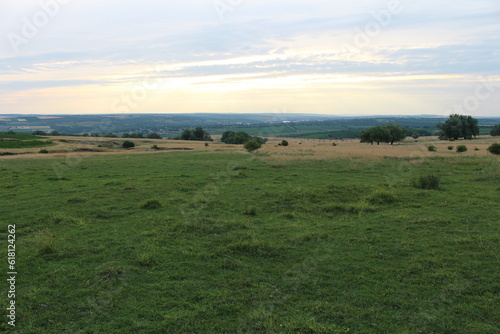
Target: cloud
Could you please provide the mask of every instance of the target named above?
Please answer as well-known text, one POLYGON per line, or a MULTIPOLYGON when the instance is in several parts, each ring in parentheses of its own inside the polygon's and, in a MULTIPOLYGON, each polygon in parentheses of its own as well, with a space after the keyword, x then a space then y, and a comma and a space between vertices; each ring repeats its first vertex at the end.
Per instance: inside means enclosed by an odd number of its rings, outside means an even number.
MULTIPOLYGON (((259 0, 226 3, 230 8, 222 19, 211 1, 189 0, 180 3, 152 0, 141 2, 111 0, 106 2, 75 0, 61 7, 58 13, 16 54, 5 37, 0 44, 6 52, 0 55, 0 101, 13 101, 13 96, 24 96, 16 110, 27 110, 33 103, 26 92, 38 92, 36 102, 48 104, 39 110, 62 110, 67 107, 65 95, 84 105, 93 94, 101 104, 93 107, 107 109, 115 98, 144 81, 153 78, 162 83, 147 106, 159 110, 162 97, 187 110, 197 109, 182 98, 208 98, 199 91, 211 92, 210 103, 227 112, 233 111, 226 104, 228 96, 239 90, 238 101, 251 105, 243 108, 231 104, 235 111, 250 108, 273 109, 273 95, 278 103, 286 103, 282 96, 302 97, 315 105, 315 110, 327 112, 331 105, 326 95, 334 89, 349 90, 349 97, 366 89, 379 91, 380 95, 370 94, 370 103, 388 105, 381 99, 395 97, 391 92, 403 90, 409 104, 417 98, 432 98, 436 106, 443 104, 444 99, 429 90, 447 92, 442 96, 460 96, 482 76, 498 76, 500 68, 500 38, 495 34, 500 28, 500 3, 492 0, 440 2, 400 0, 401 11, 390 14, 388 24, 380 24, 378 20, 389 12, 390 1, 357 1, 353 3, 320 0, 309 2, 295 0, 271 2, 259 0), (265 102, 255 100, 254 90, 266 91, 265 102), (369 37, 364 45, 355 42, 364 34, 369 37), (378 25, 379 30, 375 35, 366 29, 378 25), (453 80, 460 80, 459 89, 453 80), (413 92, 403 87, 414 87, 413 92)), ((38 1, 5 4, 10 14, 6 17, 0 35, 6 37, 10 32, 21 33, 24 18, 30 20, 41 10, 38 1)), ((348 113, 353 104, 346 102, 334 109, 348 113)), ((2 107, 3 112, 12 113, 13 103, 2 107)), ((477 110, 491 115, 497 112, 492 109, 477 110)), ((398 94, 398 104, 405 99, 398 94)), ((203 101, 199 101, 199 109, 203 109, 203 101)))

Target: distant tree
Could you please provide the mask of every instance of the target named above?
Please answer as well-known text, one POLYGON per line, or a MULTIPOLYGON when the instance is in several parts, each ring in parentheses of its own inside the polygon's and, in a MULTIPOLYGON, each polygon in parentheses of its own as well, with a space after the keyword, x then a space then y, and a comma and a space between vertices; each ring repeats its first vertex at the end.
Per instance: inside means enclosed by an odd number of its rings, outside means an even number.
POLYGON ((221 141, 227 144, 243 144, 250 140, 252 137, 247 133, 243 131, 235 132, 231 131, 228 131, 224 132, 221 138, 221 141))
POLYGON ((60 136, 61 135, 60 132, 59 132, 55 130, 51 132, 50 135, 53 136, 60 136))
POLYGON ((152 139, 162 139, 162 138, 159 134, 155 132, 152 132, 148 134, 147 137, 147 138, 152 139))
POLYGON ((36 130, 31 133, 34 135, 47 135, 47 133, 43 131, 39 130, 36 130))
POLYGON ((285 140, 282 140, 281 144, 280 142, 281 146, 288 146, 289 144, 289 142, 285 140))
POLYGON ((131 141, 125 141, 122 143, 122 147, 126 149, 135 147, 135 144, 131 141))
POLYGON ((458 140, 459 138, 470 139, 479 135, 479 131, 478 120, 469 116, 454 114, 449 116, 449 119, 442 123, 436 125, 439 131, 439 139, 451 139, 458 140))
POLYGON ((418 139, 419 138, 419 134, 417 132, 413 132, 412 137, 414 139, 418 139))
POLYGON ((392 146, 394 142, 399 142, 403 140, 407 137, 406 130, 402 127, 398 125, 390 124, 389 124, 385 127, 388 131, 388 142, 390 142, 392 146))
POLYGON ((118 136, 116 134, 112 133, 108 133, 106 134, 102 137, 113 138, 117 138, 118 136))
POLYGON ((361 142, 365 142, 373 144, 375 141, 379 146, 380 142, 391 143, 391 145, 395 142, 399 142, 406 138, 406 130, 402 127, 398 125, 389 124, 385 126, 376 126, 368 129, 361 132, 360 136, 361 142))
POLYGON ((252 152, 262 147, 262 145, 259 141, 254 138, 248 141, 244 144, 244 148, 249 152, 252 152))
POLYGON ((491 154, 500 155, 500 143, 492 143, 487 149, 491 154))
POLYGON ((123 133, 122 136, 122 138, 144 138, 144 137, 143 133, 123 133))
POLYGON ((498 125, 494 125, 490 133, 491 136, 500 136, 500 124, 496 124, 498 125))
POLYGON ((181 134, 179 138, 179 139, 184 140, 208 141, 212 141, 210 134, 205 130, 201 127, 197 127, 194 129, 185 129, 181 134))
POLYGON ((251 140, 254 140, 261 144, 261 145, 266 143, 268 139, 255 136, 251 136, 247 133, 243 131, 235 132, 231 131, 227 131, 222 134, 221 141, 227 144, 244 144, 251 140))

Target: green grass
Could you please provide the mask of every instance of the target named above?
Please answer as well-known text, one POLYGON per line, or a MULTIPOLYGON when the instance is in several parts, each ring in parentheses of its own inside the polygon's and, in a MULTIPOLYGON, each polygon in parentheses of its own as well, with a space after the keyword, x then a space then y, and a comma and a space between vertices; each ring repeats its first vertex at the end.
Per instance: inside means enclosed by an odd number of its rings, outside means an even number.
POLYGON ((25 148, 42 147, 54 145, 51 141, 28 140, 23 140, 21 141, 0 141, 0 148, 25 148))
POLYGON ((37 136, 29 134, 17 133, 12 134, 4 133, 0 133, 0 139, 5 139, 5 138, 21 140, 37 139, 41 139, 45 137, 43 137, 37 136))
MULTIPOLYGON (((191 152, 175 152, 166 154, 96 156, 77 159, 22 159, 1 161, 0 198, 3 232, 10 223, 17 227, 17 333, 500 333, 500 285, 498 277, 500 171, 497 157, 471 157, 433 158, 417 161, 342 159, 327 161, 303 161, 286 163, 279 169, 249 154, 222 154, 191 152), (439 175, 441 182, 439 190, 416 189, 412 185, 413 178, 429 174, 439 175)), ((8 301, 4 294, 0 306, 6 309, 8 301)), ((5 318, 0 329, 7 329, 5 318)))

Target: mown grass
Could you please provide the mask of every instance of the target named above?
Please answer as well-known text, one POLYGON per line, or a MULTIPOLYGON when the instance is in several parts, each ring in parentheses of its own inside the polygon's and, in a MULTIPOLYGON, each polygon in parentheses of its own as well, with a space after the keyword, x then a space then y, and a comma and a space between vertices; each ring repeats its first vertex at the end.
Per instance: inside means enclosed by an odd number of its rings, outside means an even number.
MULTIPOLYGON (((166 154, 94 156, 78 160, 50 159, 2 160, 0 185, 3 229, 9 224, 17 224, 18 273, 17 333, 499 333, 500 284, 498 278, 500 168, 497 157, 468 157, 432 158, 415 161, 343 159, 290 161, 276 169, 272 161, 245 154, 175 152, 166 154), (441 182, 438 190, 416 189, 412 184, 413 178, 428 174, 439 175, 441 182)), ((1 307, 8 307, 3 297, 1 307)))

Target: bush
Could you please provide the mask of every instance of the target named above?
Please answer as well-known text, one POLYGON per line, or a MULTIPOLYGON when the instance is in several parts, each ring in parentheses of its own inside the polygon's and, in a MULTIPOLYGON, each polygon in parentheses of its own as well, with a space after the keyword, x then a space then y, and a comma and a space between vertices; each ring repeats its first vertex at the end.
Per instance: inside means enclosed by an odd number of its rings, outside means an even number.
POLYGON ((437 151, 437 147, 433 145, 430 145, 427 147, 428 151, 434 152, 437 151))
POLYGON ((431 174, 429 175, 421 176, 412 180, 412 184, 414 188, 421 189, 439 189, 440 181, 440 177, 436 175, 431 174))
POLYGON ((205 142, 204 146, 205 144, 205 147, 207 147, 209 146, 209 144, 205 142))
POLYGON ((160 149, 157 145, 153 145, 152 144, 151 149, 155 150, 159 150, 160 149))
POLYGON ((49 153, 47 149, 42 149, 38 152, 44 154, 45 154, 49 153))
POLYGON ((467 149, 466 145, 458 145, 456 151, 457 152, 461 153, 462 152, 466 152, 467 150, 467 149))
POLYGON ((244 144, 244 148, 249 152, 252 152, 262 147, 262 144, 258 141, 256 139, 252 139, 248 141, 244 144))
POLYGON ((122 147, 126 149, 135 147, 135 144, 133 142, 129 141, 125 141, 122 143, 122 147))
POLYGON ((500 143, 493 143, 495 144, 491 144, 487 149, 491 154, 500 155, 500 143))
POLYGON ((475 151, 479 151, 480 149, 476 147, 474 149, 475 151))
POLYGON ((288 146, 289 144, 289 142, 285 140, 282 140, 281 144, 280 142, 281 146, 288 146))
POLYGON ((448 150, 453 150, 454 148, 454 146, 448 146, 448 150))

